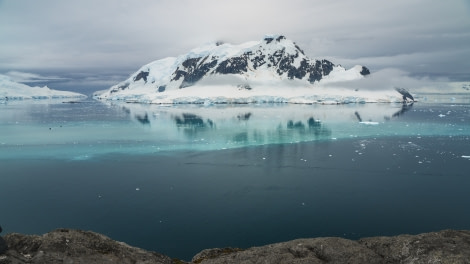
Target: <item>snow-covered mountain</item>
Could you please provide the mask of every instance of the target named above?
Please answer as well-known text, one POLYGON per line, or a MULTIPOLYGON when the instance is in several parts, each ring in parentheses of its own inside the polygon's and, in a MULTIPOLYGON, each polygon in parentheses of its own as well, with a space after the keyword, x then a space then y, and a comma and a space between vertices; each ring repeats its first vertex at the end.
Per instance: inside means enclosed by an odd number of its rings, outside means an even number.
POLYGON ((71 98, 86 98, 86 95, 78 93, 67 91, 63 91, 55 90, 51 89, 46 86, 42 87, 33 87, 23 84, 12 81, 8 76, 2 75, 0 73, 0 101, 16 100, 33 99, 48 99, 71 98))
POLYGON ((109 100, 122 100, 149 103, 228 103, 269 102, 295 102, 299 103, 318 102, 323 102, 336 98, 339 103, 354 101, 395 101, 396 92, 387 95, 383 98, 379 98, 374 94, 371 99, 350 91, 337 91, 321 89, 319 84, 361 79, 370 74, 366 67, 358 65, 348 70, 325 59, 321 60, 311 59, 307 57, 302 49, 292 41, 280 35, 270 35, 264 37, 261 41, 249 42, 238 45, 233 45, 225 43, 213 43, 192 50, 188 53, 177 57, 171 57, 155 61, 143 66, 126 80, 113 86, 108 90, 95 93, 95 98, 109 100))

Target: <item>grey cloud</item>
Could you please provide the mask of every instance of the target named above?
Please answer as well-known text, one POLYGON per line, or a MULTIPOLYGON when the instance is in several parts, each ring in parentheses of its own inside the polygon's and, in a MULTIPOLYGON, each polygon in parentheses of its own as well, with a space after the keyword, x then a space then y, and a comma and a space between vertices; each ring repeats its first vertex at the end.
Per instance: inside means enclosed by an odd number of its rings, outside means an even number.
POLYGON ((36 83, 43 82, 58 81, 62 81, 67 79, 62 77, 56 76, 44 76, 39 74, 22 72, 18 71, 10 71, 5 74, 5 75, 9 77, 12 81, 23 83, 36 83))
POLYGON ((108 76, 113 72, 120 76, 125 71, 128 75, 150 61, 170 56, 178 56, 203 43, 222 39, 227 42, 236 43, 261 39, 266 33, 281 33, 294 40, 312 58, 330 58, 334 63, 349 67, 359 63, 377 70, 392 67, 419 74, 442 72, 446 76, 470 79, 469 46, 470 10, 468 2, 464 0, 448 2, 442 1, 409 0, 385 1, 365 0, 357 1, 261 0, 255 1, 249 0, 227 1, 205 0, 196 1, 144 0, 136 2, 128 0, 74 1, 49 0, 37 1, 14 0, 2 0, 0 4, 0 72, 17 71, 40 73, 51 72, 43 75, 54 75, 79 72, 94 76, 108 76))
POLYGON ((425 91, 432 92, 438 92, 444 89, 450 91, 451 88, 448 83, 449 79, 443 78, 415 77, 411 76, 406 72, 398 69, 390 68, 384 68, 360 80, 348 81, 324 84, 323 87, 346 87, 359 90, 389 90, 398 87, 404 88, 408 90, 412 93, 425 91))

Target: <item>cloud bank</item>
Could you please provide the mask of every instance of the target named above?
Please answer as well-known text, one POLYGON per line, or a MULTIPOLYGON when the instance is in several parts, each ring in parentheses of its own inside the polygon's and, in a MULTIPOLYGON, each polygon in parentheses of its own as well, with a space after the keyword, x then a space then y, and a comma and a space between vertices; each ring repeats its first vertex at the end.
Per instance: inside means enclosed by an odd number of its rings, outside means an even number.
POLYGON ((248 41, 261 39, 266 33, 281 33, 296 42, 310 58, 326 59, 349 68, 356 64, 366 65, 374 72, 387 68, 397 68, 417 76, 446 77, 455 80, 470 80, 470 30, 470 3, 465 0, 443 1, 411 0, 384 1, 368 0, 351 1, 345 0, 328 1, 292 0, 249 0, 228 1, 205 0, 196 1, 142 0, 137 2, 128 0, 72 1, 50 0, 37 1, 15 0, 1 0, 0 8, 0 73, 15 72, 32 72, 36 74, 81 80, 92 77, 119 75, 123 79, 143 65, 156 59, 183 54, 203 43, 220 40, 237 44, 248 41))

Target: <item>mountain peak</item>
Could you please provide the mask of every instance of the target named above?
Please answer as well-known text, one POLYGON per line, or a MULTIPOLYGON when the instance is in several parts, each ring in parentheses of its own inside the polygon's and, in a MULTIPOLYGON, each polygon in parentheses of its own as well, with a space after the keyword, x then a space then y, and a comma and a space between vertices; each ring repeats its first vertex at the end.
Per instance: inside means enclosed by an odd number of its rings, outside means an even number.
POLYGON ((283 41, 281 40, 286 40, 286 37, 282 35, 274 35, 268 34, 267 36, 266 34, 263 40, 267 43, 265 44, 269 44, 274 41, 279 42, 283 41))
MULTIPOLYGON (((347 71, 342 67, 324 59, 320 60, 308 58, 303 51, 296 43, 282 35, 273 34, 264 36, 263 40, 247 42, 236 45, 220 42, 209 43, 196 48, 187 53, 177 57, 160 60, 145 65, 128 79, 110 88, 103 96, 113 98, 113 94, 138 92, 153 93, 160 93, 184 88, 197 85, 202 80, 219 76, 230 76, 231 83, 224 84, 244 87, 247 83, 252 88, 253 83, 274 82, 289 80, 300 82, 306 86, 310 86, 321 81, 324 77, 328 77, 328 82, 332 82, 332 77, 328 76, 334 70, 336 78, 347 71)), ((366 67, 358 66, 348 71, 357 71, 357 74, 347 74, 347 76, 359 76, 353 78, 359 78, 370 73, 366 67)))

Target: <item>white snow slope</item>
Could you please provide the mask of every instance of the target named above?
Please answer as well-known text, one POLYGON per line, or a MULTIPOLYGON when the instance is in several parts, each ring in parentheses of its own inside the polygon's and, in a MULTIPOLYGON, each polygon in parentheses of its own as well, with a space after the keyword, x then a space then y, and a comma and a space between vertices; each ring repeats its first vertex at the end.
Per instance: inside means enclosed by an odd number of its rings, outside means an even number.
POLYGON ((13 100, 36 99, 48 99, 71 98, 86 98, 86 95, 78 93, 66 91, 60 91, 51 89, 46 86, 42 87, 33 87, 23 84, 12 81, 9 77, 4 75, 0 75, 0 101, 13 100))
POLYGON ((139 103, 169 104, 191 103, 196 104, 233 103, 310 103, 332 104, 349 103, 382 102, 397 102, 402 100, 401 95, 391 88, 387 90, 376 91, 355 89, 341 86, 341 82, 359 80, 364 78, 369 73, 366 67, 358 65, 348 70, 325 60, 319 60, 309 59, 304 53, 294 42, 279 35, 267 36, 262 40, 236 45, 215 43, 206 45, 192 50, 188 53, 177 57, 170 57, 152 62, 142 67, 126 80, 113 86, 108 90, 94 93, 94 98, 104 100, 120 100, 139 103), (322 85, 328 83, 328 88, 322 85))

